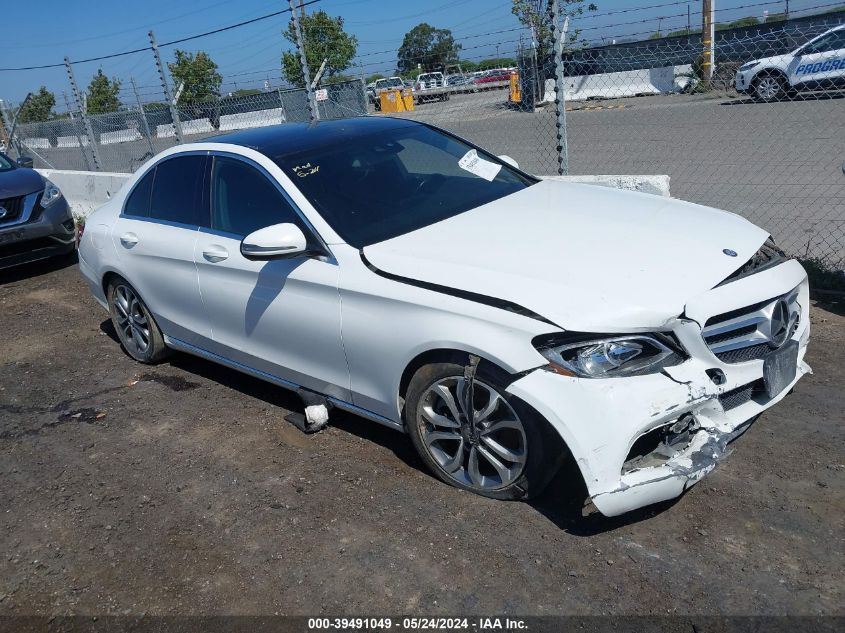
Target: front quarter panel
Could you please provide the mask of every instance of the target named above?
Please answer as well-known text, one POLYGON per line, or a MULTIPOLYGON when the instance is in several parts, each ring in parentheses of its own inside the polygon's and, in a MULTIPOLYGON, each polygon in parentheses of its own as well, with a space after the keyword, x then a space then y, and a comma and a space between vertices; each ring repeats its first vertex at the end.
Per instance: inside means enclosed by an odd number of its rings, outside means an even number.
POLYGON ((401 424, 401 413, 398 399, 400 380, 404 370, 418 355, 431 350, 457 350, 476 354, 512 374, 529 370, 546 364, 546 360, 532 347, 531 340, 535 335, 560 330, 551 324, 485 305, 381 277, 364 266, 357 250, 347 246, 336 246, 334 250, 340 264, 340 285, 343 341, 349 366, 353 403, 401 424))

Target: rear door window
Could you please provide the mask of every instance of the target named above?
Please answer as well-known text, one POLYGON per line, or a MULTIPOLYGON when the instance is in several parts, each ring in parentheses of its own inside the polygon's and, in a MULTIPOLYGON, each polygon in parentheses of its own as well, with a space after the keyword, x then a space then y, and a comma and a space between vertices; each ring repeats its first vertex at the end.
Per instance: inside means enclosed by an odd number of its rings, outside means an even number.
POLYGON ((206 156, 198 155, 191 155, 172 158, 158 164, 153 185, 149 218, 198 227, 200 221, 202 197, 201 192, 206 156))
POLYGON ((151 197, 156 168, 152 168, 146 174, 137 184, 129 196, 124 207, 124 214, 139 217, 149 217, 151 197))

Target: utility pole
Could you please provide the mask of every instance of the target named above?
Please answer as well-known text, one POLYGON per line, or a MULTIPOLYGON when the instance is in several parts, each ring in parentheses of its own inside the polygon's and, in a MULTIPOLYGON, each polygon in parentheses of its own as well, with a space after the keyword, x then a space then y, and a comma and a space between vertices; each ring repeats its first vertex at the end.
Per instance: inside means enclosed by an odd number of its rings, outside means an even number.
POLYGON ((691 35, 691 8, 689 2, 687 5, 687 36, 691 35))
MULTIPOLYGON (((74 99, 80 112, 80 117, 89 140, 93 157, 95 170, 99 171, 102 170, 102 163, 100 159, 98 149, 92 127, 89 119, 81 103, 80 95, 70 62, 68 57, 64 57, 64 61, 74 99)), ((84 155, 84 148, 81 149, 84 155)))
POLYGON ((294 0, 288 0, 292 19, 294 26, 297 48, 300 58, 307 98, 311 123, 312 122, 319 119, 319 114, 313 90, 311 85, 311 81, 300 24, 294 4, 294 0))
POLYGON ((788 20, 789 18, 789 0, 785 0, 785 19, 788 20))
POLYGON ((702 0, 702 52, 703 58, 702 65, 703 69, 704 81, 709 84, 713 76, 715 60, 715 45, 714 38, 715 34, 714 13, 714 8, 715 0, 702 0))
POLYGON ((172 119, 177 143, 181 144, 183 140, 181 123, 176 105, 172 97, 161 60, 157 44, 152 29, 148 34, 164 94, 168 104, 172 119))
POLYGON ((139 113, 143 127, 149 146, 151 154, 155 154, 154 148, 152 142, 152 136, 139 94, 137 88, 134 77, 130 77, 130 80, 136 100, 139 109, 139 113))

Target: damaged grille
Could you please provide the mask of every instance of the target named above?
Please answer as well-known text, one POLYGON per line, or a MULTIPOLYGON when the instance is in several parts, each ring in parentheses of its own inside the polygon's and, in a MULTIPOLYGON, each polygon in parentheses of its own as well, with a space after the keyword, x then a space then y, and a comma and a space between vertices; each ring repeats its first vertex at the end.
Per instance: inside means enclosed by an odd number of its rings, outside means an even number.
POLYGON ((766 241, 750 260, 724 280, 718 285, 723 285, 755 273, 763 269, 781 262, 788 258, 786 255, 775 243, 770 236, 766 241))
POLYGON ((752 400, 754 396, 765 392, 765 388, 763 379, 759 379, 753 382, 724 393, 719 396, 719 400, 723 408, 726 412, 736 408, 752 400))
POLYGON ((763 359, 790 338, 798 328, 801 318, 801 307, 798 301, 798 287, 785 295, 711 317, 706 322, 701 334, 712 353, 724 363, 733 364, 763 359))

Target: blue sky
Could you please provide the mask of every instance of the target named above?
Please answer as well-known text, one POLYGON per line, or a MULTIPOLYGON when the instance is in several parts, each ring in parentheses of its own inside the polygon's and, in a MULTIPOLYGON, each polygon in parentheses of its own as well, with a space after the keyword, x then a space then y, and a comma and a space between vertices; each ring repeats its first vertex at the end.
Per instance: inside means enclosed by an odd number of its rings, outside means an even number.
MULTIPOLYGON (((277 11, 288 6, 285 0, 150 0, 139 2, 45 0, 33 2, 7 2, 3 9, 4 36, 0 48, 0 68, 60 63, 66 55, 71 61, 148 46, 147 31, 153 29, 159 42, 180 38, 277 11)), ((321 9, 345 18, 347 31, 359 37, 359 57, 350 72, 358 76, 362 63, 366 74, 387 73, 395 67, 395 53, 405 33, 423 20, 439 28, 449 28, 464 47, 463 57, 476 60, 496 56, 513 55, 520 33, 519 24, 510 12, 511 0, 320 0, 305 11, 321 9)), ((274 86, 280 85, 279 58, 290 45, 279 35, 289 18, 283 15, 180 45, 189 50, 205 50, 213 57, 224 77, 223 91, 260 86, 267 79, 274 86)), ((694 26, 700 22, 700 0, 594 0, 599 12, 581 19, 575 24, 590 41, 639 34, 643 39, 660 25, 662 32, 686 27, 688 5, 694 26)), ((103 61, 74 65, 76 78, 83 90, 99 66, 108 75, 123 79, 122 100, 133 101, 129 79, 134 76, 144 101, 159 100, 160 90, 151 53, 147 51, 103 61)), ((70 92, 64 68, 0 72, 0 98, 14 103, 43 84, 57 94, 57 111, 65 110, 62 92, 70 92)), ((762 16, 764 10, 774 13, 782 11, 786 0, 715 0, 719 22, 749 15, 762 16)), ((834 4, 834 0, 790 0, 790 10, 800 16, 802 9, 834 4)), ((164 62, 172 59, 174 46, 162 48, 164 62)))

